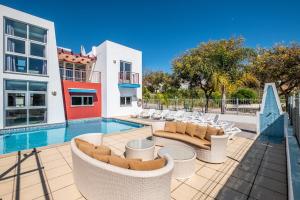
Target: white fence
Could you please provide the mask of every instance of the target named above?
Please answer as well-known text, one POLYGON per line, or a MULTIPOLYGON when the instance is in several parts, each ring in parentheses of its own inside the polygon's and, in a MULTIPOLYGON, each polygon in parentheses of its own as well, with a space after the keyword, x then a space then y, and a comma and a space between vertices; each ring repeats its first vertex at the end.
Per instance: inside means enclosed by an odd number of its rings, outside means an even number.
MULTIPOLYGON (((162 109, 179 110, 184 109, 187 111, 198 111, 205 112, 206 99, 203 98, 199 99, 166 99, 162 100, 154 99, 143 99, 143 108, 148 109, 146 108, 158 109, 162 109)), ((232 114, 246 114, 255 115, 258 110, 259 112, 260 108, 261 99, 226 99, 225 104, 225 113, 232 114)), ((208 112, 213 113, 220 113, 221 111, 222 99, 210 99, 208 102, 208 112)))

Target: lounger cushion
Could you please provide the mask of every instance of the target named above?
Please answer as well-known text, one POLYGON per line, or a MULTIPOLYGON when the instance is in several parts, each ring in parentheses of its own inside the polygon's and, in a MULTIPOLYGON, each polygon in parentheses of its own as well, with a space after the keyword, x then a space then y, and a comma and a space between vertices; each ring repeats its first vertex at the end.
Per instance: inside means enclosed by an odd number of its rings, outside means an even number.
POLYGON ((205 124, 199 124, 197 125, 196 126, 196 130, 195 128, 194 136, 199 138, 203 140, 205 138, 207 130, 207 125, 205 124))
POLYGON ((94 159, 107 163, 109 162, 110 155, 105 155, 97 153, 94 152, 93 157, 94 159))
POLYGON ((163 158, 161 158, 159 159, 147 161, 133 161, 129 163, 130 169, 135 170, 143 171, 147 171, 159 169, 165 166, 166 162, 167 161, 163 158))
POLYGON ((98 154, 107 155, 111 155, 111 149, 108 147, 104 145, 98 145, 100 146, 96 146, 95 151, 96 152, 100 153, 98 154))
POLYGON ((200 148, 209 150, 210 148, 210 142, 204 139, 203 140, 196 137, 192 137, 188 135, 184 134, 174 134, 169 132, 161 131, 155 131, 154 136, 167 138, 176 140, 191 144, 196 146, 200 148))
POLYGON ((187 123, 186 130, 186 134, 187 134, 193 137, 195 133, 196 127, 198 125, 191 123, 187 123))
POLYGON ((217 135, 220 130, 220 128, 217 128, 210 125, 209 126, 208 124, 206 133, 205 138, 206 140, 211 141, 211 136, 213 135, 217 135))
POLYGON ((176 132, 181 134, 185 134, 186 130, 186 128, 187 124, 183 122, 176 122, 176 132))
POLYGON ((166 122, 165 124, 164 131, 174 133, 176 133, 176 122, 166 122))

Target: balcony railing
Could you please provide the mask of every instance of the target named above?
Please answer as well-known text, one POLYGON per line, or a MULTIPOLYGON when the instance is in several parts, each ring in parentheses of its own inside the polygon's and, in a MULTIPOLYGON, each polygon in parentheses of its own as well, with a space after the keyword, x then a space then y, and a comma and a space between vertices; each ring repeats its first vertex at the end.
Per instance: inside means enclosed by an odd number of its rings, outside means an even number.
POLYGON ((129 72, 119 72, 119 84, 139 84, 139 73, 129 72))
POLYGON ((60 75, 62 80, 67 80, 81 82, 87 82, 100 83, 101 81, 101 72, 97 71, 83 70, 77 70, 62 68, 60 68, 60 75))

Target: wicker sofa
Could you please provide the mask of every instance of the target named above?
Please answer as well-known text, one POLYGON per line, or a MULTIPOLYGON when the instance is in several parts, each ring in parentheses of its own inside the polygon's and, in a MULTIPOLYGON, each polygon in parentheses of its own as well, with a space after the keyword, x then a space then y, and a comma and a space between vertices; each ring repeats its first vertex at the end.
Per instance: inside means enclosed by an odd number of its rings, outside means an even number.
POLYGON ((156 145, 161 146, 174 145, 187 145, 193 147, 197 154, 197 158, 200 160, 211 163, 221 163, 225 162, 226 158, 226 152, 228 137, 229 136, 225 134, 221 135, 210 135, 210 141, 196 137, 193 137, 189 135, 185 134, 171 133, 163 130, 166 122, 152 122, 152 131, 156 145))
MULTIPOLYGON (((167 155, 166 157, 167 163, 164 167, 156 170, 148 171, 137 171, 118 167, 93 159, 78 149, 73 137, 71 144, 71 148, 73 164, 73 174, 75 183, 78 189, 85 198, 91 200, 95 199, 112 200, 110 199, 119 200, 150 200, 154 199, 161 200, 170 199, 170 191, 171 177, 174 165, 172 158, 167 155)), ((102 144, 102 139, 103 135, 98 133, 93 133, 89 134, 86 134, 76 137, 87 141, 95 145, 99 145, 102 144)))

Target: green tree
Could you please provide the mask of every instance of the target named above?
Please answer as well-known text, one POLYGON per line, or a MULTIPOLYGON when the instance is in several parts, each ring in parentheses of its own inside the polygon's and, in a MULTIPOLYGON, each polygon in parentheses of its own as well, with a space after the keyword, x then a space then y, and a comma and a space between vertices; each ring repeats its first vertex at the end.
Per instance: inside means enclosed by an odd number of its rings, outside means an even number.
POLYGON ((143 79, 143 87, 147 88, 148 91, 153 94, 160 93, 164 93, 168 91, 170 89, 178 88, 179 86, 179 84, 177 80, 174 76, 167 73, 160 71, 156 71, 158 72, 148 72, 144 74, 143 79))
POLYGON ((225 97, 226 87, 232 87, 233 84, 243 76, 244 70, 248 64, 251 57, 255 55, 255 53, 252 49, 244 47, 244 42, 243 38, 230 38, 229 40, 209 41, 209 42, 200 44, 197 48, 191 49, 180 56, 173 61, 173 69, 176 76, 189 83, 190 88, 200 87, 203 91, 206 99, 205 110, 207 113, 208 109, 208 102, 214 92, 221 89, 221 94, 224 103, 225 97))
POLYGON ((280 44, 276 45, 270 49, 260 49, 258 55, 253 63, 253 71, 261 82, 261 86, 268 82, 275 82, 278 90, 279 90, 279 95, 283 95, 285 97, 286 107, 288 104, 288 99, 289 95, 300 87, 300 45, 295 43, 289 45, 284 45, 280 44))

